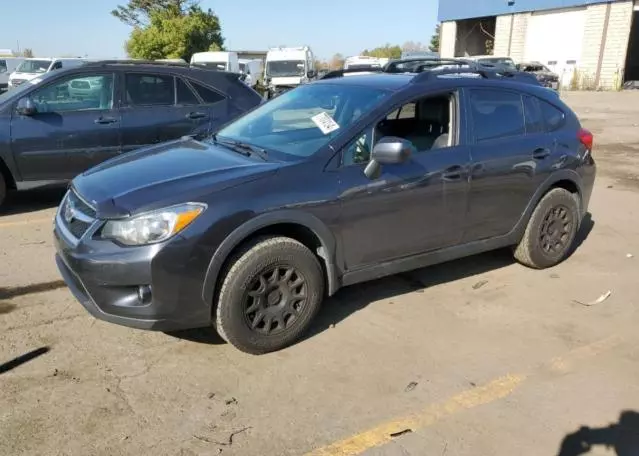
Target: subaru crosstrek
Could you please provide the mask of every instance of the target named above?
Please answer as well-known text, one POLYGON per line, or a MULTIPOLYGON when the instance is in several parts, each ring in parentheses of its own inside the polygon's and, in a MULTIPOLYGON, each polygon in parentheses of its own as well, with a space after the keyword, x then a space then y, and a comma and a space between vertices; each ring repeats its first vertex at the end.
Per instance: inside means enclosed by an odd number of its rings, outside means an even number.
POLYGON ((329 78, 291 90, 235 120, 204 141, 186 138, 135 151, 100 164, 74 179, 54 221, 58 267, 74 295, 92 315, 103 320, 137 328, 167 330, 214 326, 222 337, 242 351, 257 354, 278 350, 294 342, 308 329, 323 300, 345 286, 511 245, 517 260, 533 269, 556 266, 570 254, 580 223, 587 210, 596 172, 592 154, 593 138, 566 104, 535 82, 484 71, 449 69, 411 74, 371 74, 329 78))

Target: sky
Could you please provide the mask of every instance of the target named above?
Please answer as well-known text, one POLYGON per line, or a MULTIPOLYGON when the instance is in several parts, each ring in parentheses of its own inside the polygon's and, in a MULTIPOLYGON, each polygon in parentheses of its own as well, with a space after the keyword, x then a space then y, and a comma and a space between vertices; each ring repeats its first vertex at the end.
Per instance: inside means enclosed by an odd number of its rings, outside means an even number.
MULTIPOLYGON (((428 43, 433 33, 436 21, 438 0, 403 0, 396 11, 394 2, 379 0, 233 0, 201 0, 201 7, 213 9, 220 19, 226 48, 230 50, 263 50, 278 45, 293 46, 309 45, 318 58, 328 59, 338 52, 346 56, 389 43, 400 45, 407 41, 428 43)), ((124 44, 131 30, 109 14, 119 4, 125 4, 127 0, 20 0, 10 2, 5 0, 0 11, 0 49, 31 48, 36 56, 87 55, 91 58, 125 58, 124 44)))

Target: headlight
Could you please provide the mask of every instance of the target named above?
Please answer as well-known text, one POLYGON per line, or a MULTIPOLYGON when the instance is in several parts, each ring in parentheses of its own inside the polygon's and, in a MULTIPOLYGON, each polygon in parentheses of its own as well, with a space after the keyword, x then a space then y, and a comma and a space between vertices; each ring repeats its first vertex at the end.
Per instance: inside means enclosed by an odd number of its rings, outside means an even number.
POLYGON ((162 242, 169 239, 180 232, 191 223, 206 209, 206 205, 198 203, 187 203, 187 204, 169 207, 126 219, 108 221, 104 226, 101 232, 102 239, 111 239, 129 246, 143 245, 162 242))

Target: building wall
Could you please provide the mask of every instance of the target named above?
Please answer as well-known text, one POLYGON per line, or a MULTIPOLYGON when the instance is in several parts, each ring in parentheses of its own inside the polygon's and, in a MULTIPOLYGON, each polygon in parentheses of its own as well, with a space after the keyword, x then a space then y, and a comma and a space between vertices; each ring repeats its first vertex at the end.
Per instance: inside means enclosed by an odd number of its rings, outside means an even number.
POLYGON ((517 13, 588 6, 603 3, 607 1, 616 2, 622 2, 626 0, 514 0, 513 5, 511 7, 506 0, 439 0, 438 16, 440 22, 489 16, 496 16, 517 13))
MULTIPOLYGON (((511 56, 515 61, 532 60, 539 60, 561 75, 564 86, 568 87, 576 84, 578 88, 593 89, 611 89, 619 87, 623 79, 623 69, 625 62, 633 15, 634 0, 619 0, 614 2, 592 4, 586 7, 572 8, 553 11, 529 12, 496 16, 494 55, 511 56)), ((455 21, 448 21, 442 28, 442 57, 455 57, 455 21)))
POLYGON ((457 32, 456 22, 454 21, 442 23, 441 29, 440 44, 440 56, 443 58, 451 58, 455 57, 456 34, 457 32))

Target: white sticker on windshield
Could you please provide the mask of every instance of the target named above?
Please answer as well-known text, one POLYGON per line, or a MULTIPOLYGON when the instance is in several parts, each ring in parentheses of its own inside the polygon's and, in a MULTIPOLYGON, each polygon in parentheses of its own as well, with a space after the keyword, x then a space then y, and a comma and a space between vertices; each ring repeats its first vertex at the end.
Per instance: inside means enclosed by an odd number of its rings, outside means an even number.
POLYGON ((335 121, 329 114, 325 112, 320 113, 310 118, 322 132, 322 133, 326 135, 340 128, 340 126, 335 121))

